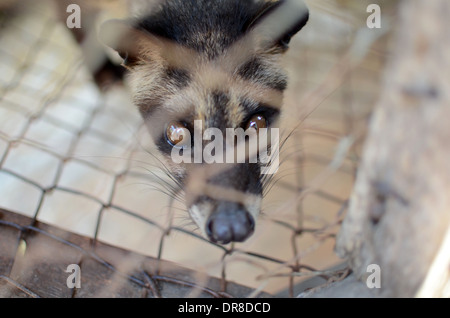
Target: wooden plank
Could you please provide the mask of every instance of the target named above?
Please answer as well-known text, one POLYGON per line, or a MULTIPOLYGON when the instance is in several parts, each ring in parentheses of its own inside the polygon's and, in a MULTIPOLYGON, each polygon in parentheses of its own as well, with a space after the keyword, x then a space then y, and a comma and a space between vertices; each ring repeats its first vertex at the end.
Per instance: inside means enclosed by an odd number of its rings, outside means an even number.
MULTIPOLYGON (((52 226, 36 222, 25 216, 2 210, 0 218, 0 296, 5 297, 132 297, 243 297, 249 295, 253 290, 233 283, 224 283, 219 279, 206 276, 172 263, 145 256, 98 242, 94 243, 92 239, 67 232, 52 226), (70 289, 67 285, 67 280, 71 272, 67 273, 67 267, 71 264, 80 265, 81 279, 81 288, 70 289), (18 244, 22 239, 25 243, 18 244)), ((270 297, 270 295, 262 293, 261 297, 270 297)))

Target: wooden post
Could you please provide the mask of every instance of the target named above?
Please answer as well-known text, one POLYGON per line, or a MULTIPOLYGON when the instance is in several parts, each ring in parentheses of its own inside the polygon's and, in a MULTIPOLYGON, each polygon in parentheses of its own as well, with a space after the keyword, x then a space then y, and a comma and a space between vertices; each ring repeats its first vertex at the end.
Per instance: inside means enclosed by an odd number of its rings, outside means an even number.
MULTIPOLYGON (((383 90, 373 115, 349 210, 340 232, 336 249, 339 255, 347 258, 356 276, 364 283, 371 272, 367 272, 367 265, 378 264, 381 270, 381 287, 378 295, 389 297, 415 297, 426 277, 430 276, 437 258, 442 252, 441 248, 450 225, 450 21, 450 0, 421 1, 417 0, 405 0, 400 3, 396 34, 392 47, 392 55, 386 69, 383 90)), ((447 256, 439 259, 447 263, 440 267, 445 272, 437 277, 448 280, 450 268, 449 260, 450 250, 447 250, 447 256)), ((443 296, 443 290, 423 294, 423 289, 421 296, 443 296)))

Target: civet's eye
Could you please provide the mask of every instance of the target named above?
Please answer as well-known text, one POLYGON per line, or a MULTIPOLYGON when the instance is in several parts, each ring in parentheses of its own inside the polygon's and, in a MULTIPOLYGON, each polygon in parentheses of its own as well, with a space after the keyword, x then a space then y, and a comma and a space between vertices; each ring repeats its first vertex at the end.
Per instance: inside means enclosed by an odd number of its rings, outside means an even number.
POLYGON ((167 141, 173 146, 179 148, 181 148, 187 146, 190 142, 190 133, 188 129, 187 130, 186 125, 180 122, 170 122, 167 127, 165 132, 167 141))
POLYGON ((257 131, 262 128, 267 128, 267 122, 264 116, 260 115, 253 115, 255 116, 251 117, 246 126, 245 129, 252 128, 256 129, 257 131))

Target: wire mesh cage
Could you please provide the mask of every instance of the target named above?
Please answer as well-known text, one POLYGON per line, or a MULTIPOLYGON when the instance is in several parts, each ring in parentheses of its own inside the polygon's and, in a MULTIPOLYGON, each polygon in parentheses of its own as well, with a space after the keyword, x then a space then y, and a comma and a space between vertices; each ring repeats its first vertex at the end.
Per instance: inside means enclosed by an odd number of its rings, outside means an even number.
MULTIPOLYGON (((334 254, 337 233, 347 212, 371 113, 380 95, 383 71, 386 63, 392 20, 387 19, 381 30, 368 30, 366 24, 368 1, 307 1, 311 14, 309 23, 292 42, 283 62, 289 74, 289 85, 285 97, 280 128, 283 136, 290 136, 281 150, 280 168, 264 196, 262 212, 253 236, 245 242, 223 245, 210 242, 197 229, 172 185, 123 82, 111 81, 102 86, 97 85, 92 69, 107 59, 103 46, 89 45, 95 36, 98 20, 123 15, 123 2, 80 4, 95 13, 82 18, 93 23, 91 28, 83 27, 84 37, 80 43, 66 24, 67 5, 50 1, 24 1, 14 7, 2 1, 0 40, 0 221, 0 295, 25 297, 257 297, 266 296, 295 297, 306 289, 344 279, 350 271, 345 262, 334 254), (69 289, 66 284, 71 263, 79 265, 82 288, 69 289)), ((395 16, 396 1, 384 1, 383 8, 386 19, 395 16)))

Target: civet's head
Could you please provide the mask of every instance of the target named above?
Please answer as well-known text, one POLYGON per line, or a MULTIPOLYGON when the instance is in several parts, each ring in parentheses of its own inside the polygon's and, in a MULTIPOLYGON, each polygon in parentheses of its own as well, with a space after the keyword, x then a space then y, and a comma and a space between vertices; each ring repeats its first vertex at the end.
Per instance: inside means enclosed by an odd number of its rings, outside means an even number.
MULTIPOLYGON (((116 20, 107 22, 102 26, 100 34, 102 40, 117 51, 124 60, 124 66, 129 70, 128 79, 134 99, 159 150, 165 157, 170 171, 185 192, 186 203, 191 217, 206 236, 212 241, 224 244, 234 241, 242 242, 254 232, 255 217, 259 214, 263 189, 261 155, 245 151, 245 160, 238 160, 238 151, 249 147, 250 137, 246 137, 247 145, 233 146, 226 137, 228 132, 241 128, 247 131, 249 136, 274 128, 279 115, 287 79, 279 63, 280 56, 287 50, 290 38, 305 25, 308 19, 308 12, 305 6, 298 1, 216 0, 163 0, 149 12, 144 12, 138 17, 123 21, 116 20), (180 160, 174 153, 193 160, 180 160), (229 152, 230 148, 236 150, 234 154, 229 152)), ((236 134, 231 141, 239 139, 236 134)))

